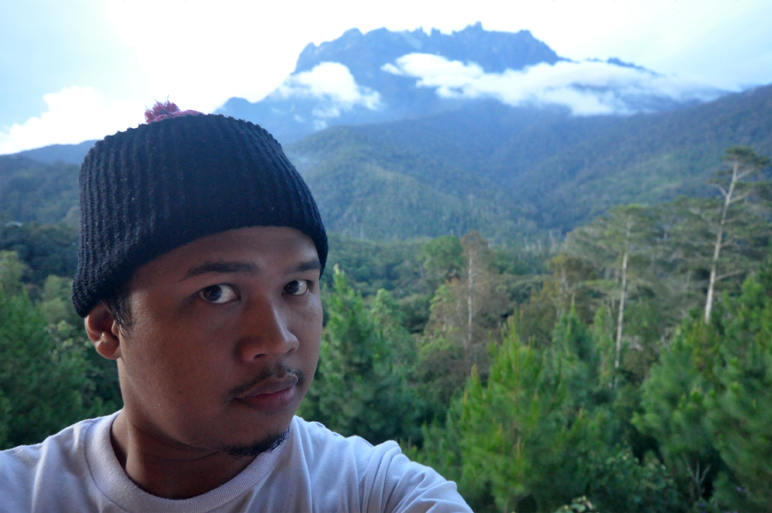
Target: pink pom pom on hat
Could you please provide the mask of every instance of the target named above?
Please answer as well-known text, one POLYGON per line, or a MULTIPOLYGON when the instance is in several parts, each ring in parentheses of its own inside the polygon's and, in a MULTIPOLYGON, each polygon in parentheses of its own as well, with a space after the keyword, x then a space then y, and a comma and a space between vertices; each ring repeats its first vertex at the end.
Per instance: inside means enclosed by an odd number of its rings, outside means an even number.
POLYGON ((181 111, 176 104, 167 100, 165 103, 158 102, 151 108, 145 110, 145 119, 147 124, 166 119, 192 115, 202 115, 201 112, 190 110, 181 111))

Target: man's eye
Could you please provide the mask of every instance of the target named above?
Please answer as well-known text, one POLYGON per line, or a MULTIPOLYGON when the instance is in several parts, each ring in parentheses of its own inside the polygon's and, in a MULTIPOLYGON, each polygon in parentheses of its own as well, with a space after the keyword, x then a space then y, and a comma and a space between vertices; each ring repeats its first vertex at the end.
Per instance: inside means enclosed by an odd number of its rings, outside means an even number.
POLYGON ((232 301, 238 298, 238 296, 235 290, 231 285, 219 284, 207 287, 203 289, 198 293, 201 298, 209 303, 222 304, 232 301))
POLYGON ((288 294, 297 296, 304 295, 308 291, 309 287, 309 280, 294 280, 286 285, 284 288, 284 292, 288 294))

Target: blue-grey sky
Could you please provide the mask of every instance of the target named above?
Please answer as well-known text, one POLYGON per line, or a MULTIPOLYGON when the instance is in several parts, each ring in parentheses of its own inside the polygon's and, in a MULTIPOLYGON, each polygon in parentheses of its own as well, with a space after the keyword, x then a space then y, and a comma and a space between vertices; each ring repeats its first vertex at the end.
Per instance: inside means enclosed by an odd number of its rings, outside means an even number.
POLYGON ((294 68, 296 58, 306 44, 332 40, 354 26, 364 32, 385 26, 391 30, 438 29, 447 33, 480 21, 487 30, 515 31, 527 29, 562 56, 576 60, 616 56, 668 76, 733 91, 772 82, 772 2, 759 0, 482 0, 473 3, 466 0, 286 0, 279 2, 248 0, 29 0, 0 3, 0 154, 56 143, 74 143, 100 137, 141 122, 143 107, 167 96, 184 108, 211 112, 229 98, 237 95, 255 102, 279 86, 294 68))

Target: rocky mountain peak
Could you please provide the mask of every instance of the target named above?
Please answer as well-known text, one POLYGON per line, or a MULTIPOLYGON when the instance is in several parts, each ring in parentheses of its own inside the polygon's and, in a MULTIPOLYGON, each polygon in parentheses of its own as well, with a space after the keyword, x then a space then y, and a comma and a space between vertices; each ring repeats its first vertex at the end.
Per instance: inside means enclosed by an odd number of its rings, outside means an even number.
POLYGON ((262 124, 282 141, 291 142, 333 125, 352 125, 418 118, 453 110, 481 100, 493 100, 512 107, 559 108, 574 116, 618 115, 665 110, 716 98, 721 92, 699 84, 664 76, 617 58, 574 61, 562 57, 525 29, 515 33, 485 30, 480 22, 448 34, 435 29, 393 32, 383 28, 364 33, 354 27, 333 41, 307 45, 298 58, 295 70, 282 85, 257 104, 238 98, 229 99, 217 112, 262 124))

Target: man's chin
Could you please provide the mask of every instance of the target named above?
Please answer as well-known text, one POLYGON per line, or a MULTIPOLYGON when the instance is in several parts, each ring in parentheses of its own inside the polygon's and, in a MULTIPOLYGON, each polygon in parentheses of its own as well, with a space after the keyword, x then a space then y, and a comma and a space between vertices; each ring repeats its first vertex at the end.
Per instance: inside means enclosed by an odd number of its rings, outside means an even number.
POLYGON ((279 447, 287 438, 290 432, 289 428, 280 434, 271 435, 267 437, 249 444, 224 446, 223 451, 233 457, 238 458, 255 457, 263 453, 272 451, 279 447))

